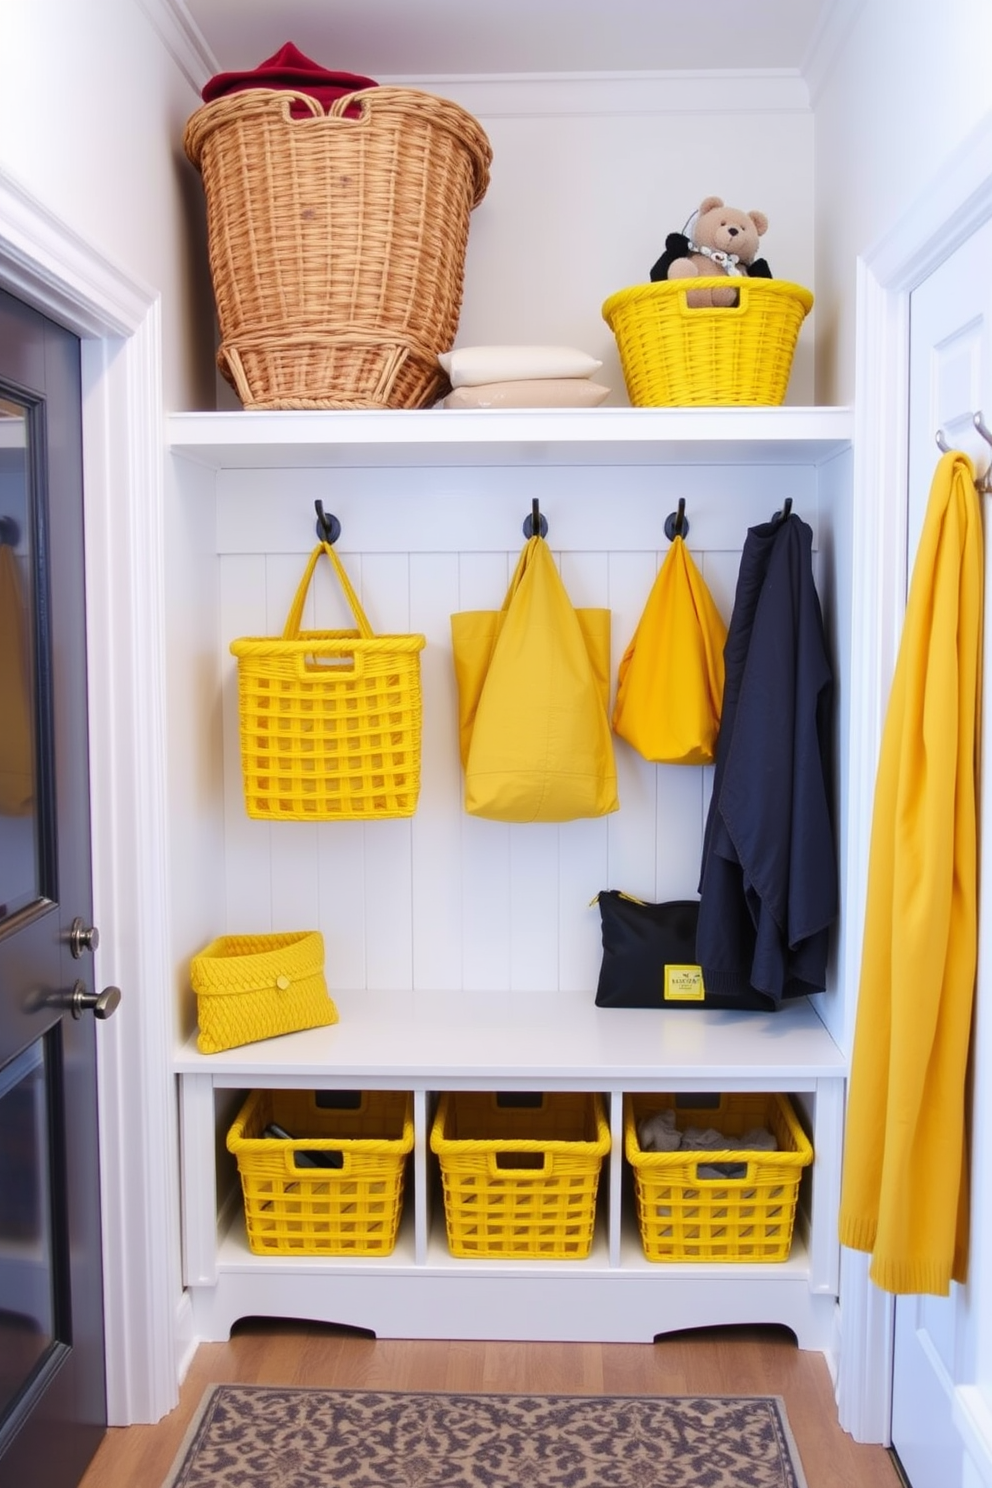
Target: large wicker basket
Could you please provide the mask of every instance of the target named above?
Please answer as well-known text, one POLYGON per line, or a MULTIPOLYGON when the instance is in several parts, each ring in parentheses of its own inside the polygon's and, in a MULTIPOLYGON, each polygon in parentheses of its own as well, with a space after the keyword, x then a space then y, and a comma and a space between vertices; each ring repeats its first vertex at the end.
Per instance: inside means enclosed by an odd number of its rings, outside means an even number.
POLYGON ((430 403, 447 388, 436 354, 453 346, 460 313, 470 212, 487 191, 492 148, 473 117, 452 102, 409 88, 379 87, 345 95, 326 112, 303 93, 262 89, 244 90, 204 105, 188 121, 183 141, 188 157, 201 172, 206 197, 210 263, 221 334, 218 364, 247 408, 414 408, 430 403), (291 107, 302 102, 311 114, 293 118, 291 107))

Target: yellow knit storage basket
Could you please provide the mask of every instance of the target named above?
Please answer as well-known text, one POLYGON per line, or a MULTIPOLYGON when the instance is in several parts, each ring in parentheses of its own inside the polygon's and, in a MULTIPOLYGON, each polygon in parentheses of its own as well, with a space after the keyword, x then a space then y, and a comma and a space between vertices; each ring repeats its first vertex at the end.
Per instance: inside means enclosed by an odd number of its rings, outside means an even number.
POLYGON ((196 111, 187 123, 183 142, 189 159, 201 172, 206 200, 210 264, 221 334, 218 364, 248 408, 415 408, 430 403, 447 385, 436 356, 453 345, 461 307, 470 212, 487 190, 492 147, 478 122, 456 104, 417 90, 386 86, 349 93, 327 111, 305 93, 253 88, 216 99, 196 111), (291 107, 302 104, 309 116, 293 117, 291 107))
POLYGON ((677 1104, 675 1095, 637 1094, 624 1098, 624 1152, 633 1170, 638 1217, 645 1256, 649 1261, 743 1263, 783 1261, 789 1257, 802 1170, 813 1161, 813 1150, 786 1095, 746 1092, 722 1095, 718 1107, 687 1108, 677 1104), (675 1108, 677 1129, 713 1127, 730 1138, 738 1138, 757 1126, 772 1132, 780 1150, 654 1152, 640 1149, 637 1123, 652 1113, 675 1108), (747 1164, 744 1176, 699 1176, 699 1167, 747 1164))
POLYGON ((394 1250, 402 1211, 406 1163, 414 1142, 411 1094, 404 1092, 374 1092, 259 1090, 249 1095, 227 1135, 227 1147, 236 1157, 242 1185, 249 1247, 259 1255, 388 1255, 394 1250), (272 1122, 290 1134, 289 1140, 262 1135, 272 1122), (314 1157, 325 1166, 311 1166, 314 1157))
POLYGON ((413 815, 419 798, 422 724, 420 653, 426 643, 423 635, 374 635, 341 562, 330 545, 322 542, 313 550, 291 608, 282 637, 237 639, 229 647, 238 660, 239 729, 245 805, 249 817, 301 821, 395 818, 413 815), (330 560, 357 622, 357 630, 300 631, 303 606, 320 555, 330 560))
POLYGON ((728 287, 724 276, 641 284, 618 292, 604 302, 602 315, 614 333, 630 402, 635 406, 781 405, 784 401, 801 324, 814 304, 811 292, 788 281, 744 278, 731 281, 740 294, 736 306, 689 306, 687 296, 693 290, 728 287))
POLYGON ((191 959, 190 980, 197 999, 198 1024, 197 1045, 200 1052, 211 1054, 249 1043, 338 1022, 338 1012, 325 984, 325 944, 319 931, 303 931, 250 935, 230 935, 217 938, 191 959))
POLYGON ((444 1195, 449 1251, 456 1257, 512 1259, 516 1258, 581 1259, 589 1255, 594 1231, 597 1190, 602 1162, 611 1147, 609 1129, 601 1096, 592 1094, 459 1092, 442 1094, 431 1132, 431 1148, 439 1157, 444 1195))

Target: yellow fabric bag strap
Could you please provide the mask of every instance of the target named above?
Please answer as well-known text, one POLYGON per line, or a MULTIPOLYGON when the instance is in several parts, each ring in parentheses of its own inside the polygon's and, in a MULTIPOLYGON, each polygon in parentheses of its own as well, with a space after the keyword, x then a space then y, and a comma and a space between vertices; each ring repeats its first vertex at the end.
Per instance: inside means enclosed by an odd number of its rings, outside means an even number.
POLYGON ((290 641, 299 637, 304 604, 319 559, 324 553, 333 565, 345 596, 356 622, 362 639, 372 639, 374 633, 344 568, 330 543, 321 542, 313 549, 295 595, 284 627, 282 639, 290 641))
POLYGON ((539 546, 546 547, 545 541, 540 535, 536 534, 528 539, 521 552, 502 605, 499 614, 505 618, 526 572, 537 552, 539 546))

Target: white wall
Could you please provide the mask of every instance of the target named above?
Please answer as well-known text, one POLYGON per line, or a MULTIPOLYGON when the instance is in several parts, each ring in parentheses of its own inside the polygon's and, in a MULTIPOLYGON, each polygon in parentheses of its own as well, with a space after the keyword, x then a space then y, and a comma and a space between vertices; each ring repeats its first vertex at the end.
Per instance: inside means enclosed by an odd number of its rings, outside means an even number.
MULTIPOLYGON (((34 0, 4 5, 0 69, 0 167, 93 247, 163 296, 164 389, 168 407, 192 406, 209 396, 213 376, 207 356, 192 356, 185 328, 211 313, 197 215, 190 211, 191 173, 182 153, 182 131, 186 119, 200 100, 136 0, 34 0)), ((178 56, 184 39, 178 34, 170 38, 178 56)))
MULTIPOLYGON (((324 933, 330 985, 342 989, 549 993, 561 990, 591 999, 602 957, 599 913, 590 903, 601 888, 619 888, 654 902, 696 896, 712 771, 700 766, 650 766, 619 738, 615 743, 621 808, 610 818, 537 826, 479 822, 463 813, 449 616, 462 609, 499 608, 522 542, 522 525, 536 496, 549 523, 548 537, 573 603, 610 608, 614 676, 666 550, 663 521, 684 495, 691 551, 725 620, 730 618, 745 532, 791 499, 818 539, 820 498, 814 469, 756 464, 751 467, 566 467, 545 464, 487 469, 352 470, 331 505, 343 525, 339 551, 376 631, 425 633, 423 787, 412 822, 307 824, 248 821, 242 796, 235 669, 227 647, 234 637, 280 633, 311 542, 313 499, 327 496, 336 472, 284 470, 224 471, 218 478, 219 650, 224 656, 227 934, 315 927, 324 933)), ((332 577, 322 564, 304 625, 314 630, 353 624, 332 577)))
POLYGON ((814 78, 811 98, 815 119, 815 220, 817 316, 817 402, 850 404, 854 399, 856 278, 856 257, 875 245, 906 212, 990 108, 989 59, 992 54, 992 7, 984 0, 913 0, 834 0, 822 50, 823 75, 814 78))
MULTIPOLYGON (((743 73, 721 78, 715 75, 592 79, 414 80, 415 85, 458 102, 480 121, 493 147, 491 186, 472 218, 466 262, 465 296, 457 343, 529 342, 577 345, 604 360, 601 378, 614 389, 610 403, 627 404, 613 336, 600 314, 603 301, 617 290, 646 281, 669 232, 680 231, 705 195, 718 195, 743 210, 762 209, 771 223, 760 247, 776 276, 813 287, 813 125, 805 86, 794 76, 743 73)), ((802 330, 787 402, 812 403, 815 311, 802 330)))
MULTIPOLYGON (((760 247, 776 276, 813 288, 813 119, 802 79, 779 71, 727 74, 493 78, 422 77, 380 78, 381 82, 413 87, 457 102, 480 122, 493 148, 489 190, 471 216, 462 310, 455 344, 542 343, 578 346, 604 361, 597 379, 612 388, 607 403, 623 406, 628 402, 614 339, 600 312, 604 301, 617 290, 646 281, 669 232, 680 231, 705 195, 718 195, 743 210, 762 209, 771 223, 760 247)), ((786 400, 789 404, 813 404, 815 308, 801 330, 786 400)), ((224 409, 240 406, 234 392, 219 380, 216 404, 224 409)))

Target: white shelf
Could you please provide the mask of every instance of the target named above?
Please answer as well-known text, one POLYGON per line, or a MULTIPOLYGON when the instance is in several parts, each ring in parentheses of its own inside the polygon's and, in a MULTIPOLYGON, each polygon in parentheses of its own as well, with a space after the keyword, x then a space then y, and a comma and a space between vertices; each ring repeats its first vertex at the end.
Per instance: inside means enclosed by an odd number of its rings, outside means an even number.
POLYGON ((315 1275, 362 1275, 371 1269, 406 1275, 458 1275, 494 1279, 536 1275, 544 1277, 594 1275, 601 1279, 621 1273, 662 1280, 677 1277, 683 1280, 726 1278, 729 1271, 741 1280, 759 1280, 774 1275, 779 1278, 808 1278, 810 1256, 801 1215, 797 1216, 796 1229, 788 1259, 773 1263, 745 1262, 729 1265, 718 1262, 651 1262, 645 1256, 633 1212, 624 1216, 620 1268, 609 1267, 605 1222, 599 1221, 589 1256, 578 1260, 543 1260, 535 1258, 477 1260, 452 1256, 447 1246, 443 1215, 439 1214, 429 1241, 426 1262, 421 1266, 415 1262, 411 1202, 406 1203, 395 1250, 388 1256, 261 1256, 249 1249, 242 1211, 238 1210, 218 1245, 217 1260, 219 1271, 252 1272, 263 1278, 282 1268, 315 1275))
POLYGON ((215 1087, 324 1085, 425 1089, 515 1088, 662 1089, 669 1085, 701 1089, 764 1088, 770 1090, 808 1090, 818 1078, 844 1076, 845 1059, 807 999, 787 1003, 776 1013, 736 1013, 707 1010, 600 1009, 594 1005, 594 993, 490 994, 333 992, 341 1019, 337 1024, 210 1055, 199 1054, 192 1038, 176 1053, 176 1073, 209 1076, 215 1087))
POLYGON ((191 1040, 177 1052, 184 1134, 186 1262, 198 1337, 221 1340, 244 1313, 323 1319, 371 1329, 380 1337, 463 1337, 647 1342, 665 1330, 723 1322, 777 1321, 793 1329, 803 1348, 827 1347, 836 1290, 837 1244, 828 1216, 836 1209, 844 1060, 808 1000, 800 1000, 773 1014, 597 1009, 591 993, 531 995, 335 992, 340 1023, 212 1055, 200 1055, 191 1040), (406 1088, 414 1091, 415 1143, 398 1246, 390 1257, 259 1257, 248 1251, 240 1205, 219 1244, 216 1232, 218 1201, 213 1156, 216 1089, 254 1087, 406 1088), (813 1210, 822 1216, 814 1234, 799 1224, 788 1261, 772 1264, 656 1264, 643 1256, 623 1169, 621 1114, 624 1093, 640 1090, 790 1090, 807 1101, 818 1164, 811 1176, 813 1210), (479 1260, 452 1257, 447 1249, 441 1193, 429 1139, 433 1095, 443 1089, 600 1090, 610 1101, 613 1149, 602 1172, 592 1253, 581 1261, 479 1260))
POLYGON ((167 418, 167 436, 173 453, 214 469, 307 468, 320 467, 460 465, 720 464, 819 465, 849 446, 853 435, 853 411, 843 407, 739 407, 730 408, 601 408, 590 410, 483 410, 231 411, 216 413, 174 413, 167 418))
POLYGON ((774 1264, 648 1263, 628 1222, 620 1267, 609 1266, 603 1223, 598 1225, 591 1255, 582 1261, 467 1261, 447 1252, 441 1216, 433 1227, 424 1265, 416 1265, 406 1214, 395 1252, 385 1258, 262 1257, 251 1254, 238 1216, 217 1247, 217 1268, 211 1284, 191 1286, 194 1326, 200 1338, 223 1340, 238 1317, 252 1314, 324 1320, 369 1329, 381 1338, 548 1340, 650 1343, 657 1334, 711 1324, 778 1322, 794 1331, 801 1347, 822 1350, 830 1344, 835 1298, 811 1288, 811 1260, 804 1238, 797 1232, 788 1261, 774 1264))

